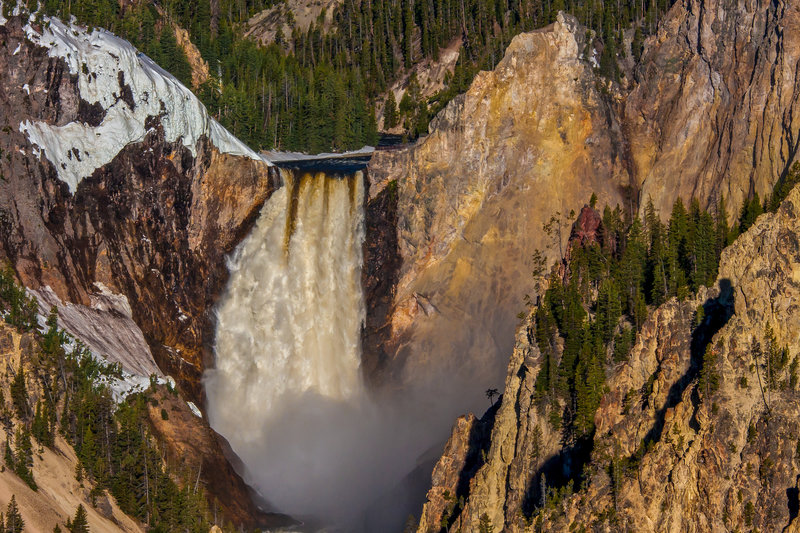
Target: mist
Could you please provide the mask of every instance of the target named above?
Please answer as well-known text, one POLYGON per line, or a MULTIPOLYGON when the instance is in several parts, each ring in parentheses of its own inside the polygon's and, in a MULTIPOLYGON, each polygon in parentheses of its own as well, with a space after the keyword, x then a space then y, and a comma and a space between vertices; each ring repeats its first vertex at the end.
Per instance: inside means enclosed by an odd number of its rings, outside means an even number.
POLYGON ((360 276, 363 258, 364 222, 364 186, 361 172, 342 177, 281 170, 285 185, 267 201, 253 230, 229 258, 230 281, 217 306, 216 367, 205 374, 209 422, 216 431, 225 436, 245 466, 244 478, 278 511, 302 520, 348 531, 399 531, 410 511, 418 517, 433 463, 449 434, 454 417, 468 409, 481 410, 488 406, 473 372, 441 371, 409 380, 401 388, 378 395, 368 393, 362 382, 360 338, 365 312, 360 276))

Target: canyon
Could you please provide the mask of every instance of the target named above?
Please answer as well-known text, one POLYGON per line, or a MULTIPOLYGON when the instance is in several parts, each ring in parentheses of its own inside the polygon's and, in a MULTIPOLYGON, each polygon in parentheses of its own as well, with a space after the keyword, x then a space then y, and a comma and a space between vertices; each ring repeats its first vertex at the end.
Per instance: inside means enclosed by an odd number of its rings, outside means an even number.
MULTIPOLYGON (((191 93, 134 48, 100 30, 82 33, 68 25, 13 16, 0 20, 0 69, 7 74, 0 99, 0 176, 0 255, 43 304, 67 310, 60 324, 127 371, 173 377, 183 398, 201 407, 201 417, 190 416, 185 400, 171 423, 152 422, 174 454, 184 453, 203 465, 203 481, 233 521, 252 527, 269 519, 253 501, 245 480, 269 495, 277 474, 259 475, 262 432, 250 423, 268 425, 263 404, 285 401, 284 377, 294 376, 289 392, 318 394, 327 399, 308 420, 326 435, 350 435, 338 453, 352 453, 352 444, 380 470, 341 501, 333 498, 312 511, 332 516, 339 505, 358 517, 375 502, 398 488, 415 468, 428 473, 457 414, 485 411, 484 389, 506 384, 503 398, 483 416, 459 418, 433 472, 419 531, 438 531, 445 517, 451 530, 477 530, 484 514, 496 530, 526 530, 537 491, 534 474, 561 451, 558 434, 549 428, 530 396, 539 363, 528 304, 542 292, 532 273, 538 251, 551 263, 562 259, 574 215, 595 195, 598 203, 642 214, 649 199, 665 219, 677 197, 714 207, 723 196, 734 211, 753 193, 766 196, 797 159, 800 41, 800 7, 790 2, 678 0, 644 46, 641 59, 622 84, 602 78, 595 67, 600 46, 575 18, 562 12, 551 26, 514 37, 496 69, 478 74, 467 92, 453 99, 431 123, 429 135, 408 146, 374 152, 364 173, 312 176, 278 167, 225 132, 191 93), (299 344, 270 344, 286 309, 292 309, 299 344), (324 251, 315 232, 336 226, 324 251), (535 432, 541 449, 539 463, 530 460, 535 432), (122 332, 120 339, 103 344, 103 330, 122 332), (296 236, 315 264, 290 246, 296 236), (456 516, 451 508, 453 494, 465 498, 456 516), (315 213, 317 199, 331 219, 315 213), (542 231, 555 214, 554 232, 542 231)), ((747 348, 768 316, 780 342, 797 351, 791 292, 796 288, 796 190, 775 215, 765 215, 724 254, 718 285, 653 310, 628 363, 614 369, 597 418, 594 467, 583 490, 560 502, 559 513, 539 524, 557 530, 600 523, 611 514, 635 530, 693 527, 680 516, 703 516, 701 531, 744 524, 746 503, 765 497, 776 504, 757 508, 750 521, 767 530, 792 521, 793 479, 794 391, 774 395, 764 406, 747 362, 747 348), (713 338, 727 376, 711 402, 697 400, 683 377, 693 368, 691 316, 703 304, 724 310, 727 322, 713 338), (618 458, 632 455, 654 423, 662 436, 642 461, 639 479, 608 476, 618 458), (621 416, 628 389, 638 390, 652 378, 653 394, 621 416), (747 373, 750 387, 740 391, 736 380, 747 373)), ((273 503, 298 515, 314 506, 298 497, 273 503)), ((317 478, 344 484, 340 469, 317 478)), ((400 520, 422 500, 397 508, 400 520)), ((297 442, 318 437, 298 431, 297 442)))

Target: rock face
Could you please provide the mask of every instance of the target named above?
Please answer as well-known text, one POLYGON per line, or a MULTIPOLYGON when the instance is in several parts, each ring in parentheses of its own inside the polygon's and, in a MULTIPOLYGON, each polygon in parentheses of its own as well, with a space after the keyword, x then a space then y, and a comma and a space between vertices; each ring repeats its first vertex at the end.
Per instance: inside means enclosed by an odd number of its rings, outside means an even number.
MULTIPOLYGON (((89 307, 104 291, 127 299, 132 318, 141 329, 160 369, 174 376, 184 391, 196 401, 203 401, 200 380, 208 355, 204 348, 213 330, 209 309, 227 276, 224 258, 242 238, 275 186, 266 162, 223 153, 206 137, 200 138, 194 154, 185 144, 185 136, 168 142, 164 124, 169 119, 173 131, 180 116, 146 118, 144 139, 126 145, 109 162, 95 169, 89 176, 67 185, 61 173, 47 158, 47 148, 36 148, 21 131, 23 123, 67 128, 99 126, 112 118, 99 103, 89 104, 81 81, 60 57, 28 41, 21 17, 13 17, 0 28, 0 66, 7 74, 0 102, 0 114, 5 118, 0 137, 0 173, 4 178, 4 193, 0 198, 0 255, 11 262, 25 286, 35 289, 49 287, 59 300, 89 307)), ((138 107, 133 92, 122 77, 118 89, 124 100, 114 106, 138 107)), ((89 157, 75 148, 73 158, 89 157)))
MULTIPOLYGON (((549 27, 515 37, 495 71, 480 73, 467 93, 454 99, 431 123, 431 134, 407 149, 377 152, 370 164, 370 178, 378 189, 396 181, 399 266, 388 318, 365 332, 382 331, 377 343, 365 343, 365 365, 376 381, 418 385, 443 374, 448 379, 431 386, 444 403, 451 389, 460 409, 481 407, 477 391, 501 382, 504 364, 513 349, 514 328, 526 294, 534 295, 532 254, 540 248, 551 261, 560 257, 570 226, 556 223, 550 235, 541 230, 554 214, 578 211, 595 191, 599 207, 619 205, 629 212, 641 211, 651 198, 664 219, 676 198, 699 198, 701 206, 713 206, 724 194, 730 213, 735 212, 745 197, 757 191, 763 197, 796 159, 799 130, 800 5, 762 0, 743 2, 680 0, 668 11, 656 34, 647 39, 643 55, 624 89, 598 77, 592 65, 593 47, 585 42, 587 32, 566 14, 549 27)), ((576 229, 590 239, 591 227, 576 229)))
POLYGON ((667 213, 675 197, 698 197, 702 204, 715 201, 722 193, 736 209, 749 193, 757 192, 763 197, 796 157, 800 127, 800 80, 797 69, 800 58, 800 6, 796 2, 759 0, 744 2, 681 0, 671 9, 655 35, 648 39, 636 76, 636 84, 624 103, 624 117, 632 154, 635 183, 641 190, 642 206, 650 196, 662 214, 667 213))
MULTIPOLYGON (((552 261, 568 231, 561 225, 550 240, 541 229, 554 213, 576 210, 596 191, 600 206, 617 203, 631 211, 642 210, 650 198, 665 219, 677 197, 711 206, 724 196, 732 213, 750 193, 765 196, 797 157, 800 38, 800 6, 790 2, 740 2, 683 0, 675 3, 646 47, 626 92, 594 75, 583 58, 582 30, 564 15, 551 27, 515 38, 495 72, 480 74, 467 94, 455 100, 432 122, 432 134, 407 151, 381 153, 373 162, 372 180, 383 184, 397 179, 399 248, 402 260, 384 361, 388 369, 410 379, 442 366, 479 368, 513 351, 502 339, 513 339, 499 324, 511 328, 524 293, 531 290, 528 259, 534 248, 547 248, 552 261), (420 294, 436 313, 422 312, 420 294)), ((689 301, 670 302, 650 315, 630 362, 616 370, 597 418, 598 432, 589 468, 590 487, 560 505, 567 518, 544 513, 536 524, 529 522, 546 497, 541 487, 566 487, 559 469, 581 472, 580 450, 562 449, 545 413, 533 406, 531 393, 539 362, 538 349, 529 341, 530 318, 522 323, 508 368, 502 405, 498 409, 485 464, 472 478, 465 502, 448 510, 436 495, 450 489, 447 481, 436 480, 419 531, 476 531, 484 514, 496 530, 600 528, 631 531, 781 529, 797 515, 795 391, 773 391, 768 417, 750 355, 753 342, 763 343, 765 320, 792 355, 797 352, 792 295, 797 286, 796 267, 781 267, 771 274, 771 260, 789 265, 796 236, 793 214, 797 190, 778 215, 765 219, 725 254, 719 284, 689 301), (705 343, 711 341, 725 374, 720 390, 705 398, 696 385, 705 343), (695 330, 692 320, 700 304, 712 318, 695 330), (640 459, 643 439, 656 449, 640 459), (715 332, 735 309, 735 314, 719 334, 715 332)), ((594 217, 583 212, 571 235, 578 240, 596 239, 594 217)), ((442 460, 456 465, 460 453, 447 452, 442 460)))
MULTIPOLYGON (((214 331, 211 309, 228 276, 224 258, 247 233, 278 180, 268 164, 225 132, 186 89, 123 41, 101 31, 90 34, 52 22, 39 26, 20 16, 0 20, 0 68, 4 73, 0 95, 0 178, 0 258, 11 263, 23 284, 43 295, 43 302, 60 303, 65 312, 60 325, 85 338, 92 348, 135 373, 160 372, 173 375, 187 399, 203 405, 202 371, 212 360, 210 346, 214 331), (121 340, 118 353, 105 352, 103 330, 112 330, 121 340), (137 76, 167 92, 155 93, 136 84, 137 76), (70 153, 59 166, 50 162, 62 149, 70 153), (157 111, 139 119, 154 101, 157 111), (89 167, 103 156, 109 161, 89 167), (91 143, 70 145, 88 137, 91 143), (116 85, 107 90, 112 76, 116 85)), ((233 523, 251 526, 259 515, 245 484, 227 463, 219 437, 198 420, 192 430, 181 428, 191 446, 177 446, 167 429, 155 428, 173 449, 193 463, 203 464, 210 492, 233 523)))
POLYGON ((541 231, 542 225, 557 209, 565 213, 586 203, 594 190, 603 204, 624 203, 624 187, 629 183, 627 145, 611 104, 600 94, 591 64, 581 59, 585 34, 572 17, 562 15, 554 25, 543 30, 515 37, 495 71, 479 73, 468 92, 456 99, 432 121, 431 134, 410 150, 378 153, 370 164, 371 179, 379 185, 395 179, 398 192, 397 222, 398 248, 402 261, 393 306, 385 372, 401 382, 418 382, 428 376, 451 370, 454 380, 481 375, 482 384, 500 381, 500 359, 511 353, 515 316, 522 307, 523 294, 530 289, 531 253, 554 243, 541 231))
POLYGON ((510 354, 513 322, 528 287, 530 259, 533 249, 547 249, 550 260, 558 255, 557 239, 544 234, 541 227, 557 210, 563 215, 580 208, 595 191, 599 206, 619 204, 630 211, 642 210, 650 198, 665 219, 675 199, 697 197, 703 207, 713 205, 724 195, 732 213, 749 193, 767 194, 795 159, 800 131, 799 113, 800 5, 763 0, 744 2, 681 0, 672 7, 654 35, 646 41, 643 56, 625 90, 594 75, 585 30, 564 14, 551 27, 515 37, 495 71, 480 73, 466 94, 455 99, 431 122, 431 134, 409 149, 376 154, 370 166, 371 179, 378 183, 398 180, 398 244, 402 262, 394 299, 386 371, 412 380, 438 366, 485 370, 510 354), (416 295, 424 295, 438 312, 421 314, 416 295))
MULTIPOLYGON (((443 516, 434 497, 426 504, 420 531, 438 531, 442 518, 448 518, 448 531, 477 531, 482 516, 498 531, 564 531, 589 530, 654 531, 726 531, 756 528, 764 532, 797 529, 800 416, 798 404, 798 366, 800 351, 800 188, 795 188, 776 214, 765 214, 723 254, 718 281, 712 289, 701 288, 697 297, 680 302, 673 299, 650 314, 628 360, 613 369, 605 395, 595 416, 596 429, 591 460, 583 467, 584 480, 578 492, 553 501, 541 512, 541 474, 548 473, 548 463, 564 465, 570 450, 561 449, 543 414, 533 402, 532 386, 540 363, 538 350, 531 344, 531 321, 522 326, 509 367, 505 391, 488 444, 487 461, 474 476, 456 518, 443 516), (718 386, 710 379, 698 379, 705 371, 716 374, 718 386), (705 317, 697 324, 695 312, 702 304, 705 317), (766 354, 773 350, 779 355, 768 364, 766 354)), ((456 430, 434 472, 459 459, 456 430)))

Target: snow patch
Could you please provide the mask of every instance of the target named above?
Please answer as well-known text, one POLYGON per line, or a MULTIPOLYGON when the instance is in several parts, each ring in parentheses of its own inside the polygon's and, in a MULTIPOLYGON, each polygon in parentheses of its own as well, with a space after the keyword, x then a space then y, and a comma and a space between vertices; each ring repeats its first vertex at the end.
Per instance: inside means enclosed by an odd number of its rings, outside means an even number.
POLYGON ((589 59, 594 68, 600 68, 600 65, 598 59, 598 54, 597 50, 593 48, 589 59))
MULTIPOLYGON (((122 367, 118 376, 103 375, 97 380, 97 384, 107 386, 111 392, 114 403, 120 404, 129 394, 144 392, 152 383, 163 384, 171 383, 174 389, 174 378, 154 375, 146 376, 132 373, 122 367)), ((65 330, 66 334, 66 341, 62 344, 68 352, 74 352, 80 342, 88 351, 92 359, 104 364, 112 364, 109 360, 90 348, 83 342, 65 330)), ((45 310, 40 304, 39 312, 37 318, 40 330, 45 331, 49 328, 46 323, 49 309, 45 310)), ((36 296, 38 293, 29 289, 28 292, 36 296)), ((59 328, 62 325, 59 320, 59 328)))
POLYGON ((48 56, 65 60, 72 75, 77 75, 80 97, 91 104, 99 103, 106 112, 105 120, 97 128, 74 122, 61 126, 27 121, 20 124, 20 131, 26 134, 29 140, 44 150, 44 155, 56 167, 59 177, 68 184, 73 194, 82 179, 91 175, 98 168, 109 163, 128 144, 142 141, 146 134, 144 123, 148 116, 160 116, 167 142, 181 141, 195 156, 200 138, 206 135, 220 152, 247 157, 256 160, 264 160, 214 120, 194 94, 174 77, 126 41, 102 29, 97 29, 90 33, 77 25, 64 23, 56 18, 45 17, 41 35, 29 24, 25 26, 26 35, 34 43, 49 49, 48 56), (68 157, 74 147, 81 152, 82 157, 68 157))
POLYGON ((12 54, 14 56, 18 54, 20 52, 21 48, 21 44, 18 44, 18 45, 12 54))
POLYGON ((30 88, 28 84, 24 84, 22 88, 26 93, 26 94, 30 95, 30 88))
POLYGON ((198 407, 192 402, 187 400, 187 404, 191 411, 194 415, 200 418, 202 418, 202 414, 198 407))

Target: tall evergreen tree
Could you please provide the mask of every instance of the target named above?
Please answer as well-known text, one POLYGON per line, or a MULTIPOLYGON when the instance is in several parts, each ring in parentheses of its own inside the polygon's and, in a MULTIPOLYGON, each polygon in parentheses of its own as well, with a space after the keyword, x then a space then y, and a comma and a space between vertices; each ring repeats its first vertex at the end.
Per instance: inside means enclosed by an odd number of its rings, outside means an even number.
POLYGON ((72 520, 67 522, 67 529, 72 533, 89 533, 90 531, 87 514, 85 508, 80 503, 72 520))
POLYGON ((9 502, 6 513, 6 520, 5 533, 22 533, 24 529, 24 521, 21 515, 14 495, 13 494, 9 502))

